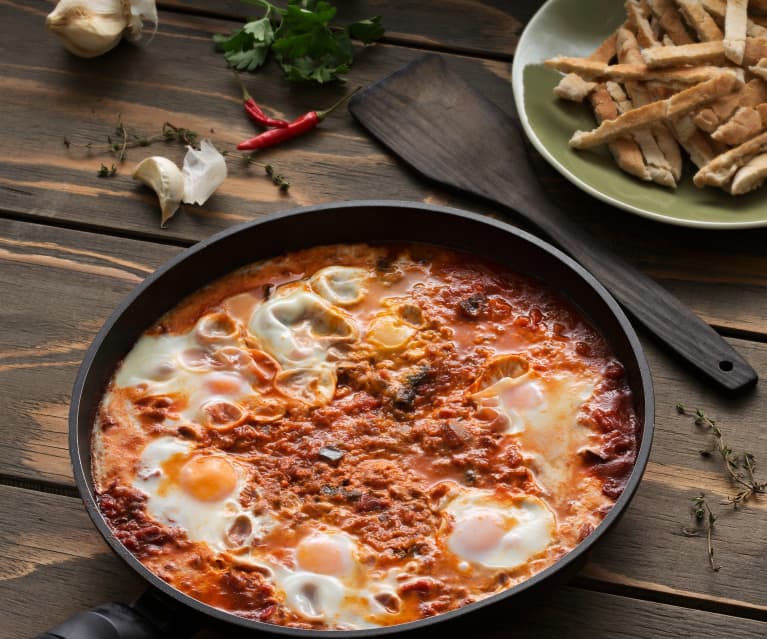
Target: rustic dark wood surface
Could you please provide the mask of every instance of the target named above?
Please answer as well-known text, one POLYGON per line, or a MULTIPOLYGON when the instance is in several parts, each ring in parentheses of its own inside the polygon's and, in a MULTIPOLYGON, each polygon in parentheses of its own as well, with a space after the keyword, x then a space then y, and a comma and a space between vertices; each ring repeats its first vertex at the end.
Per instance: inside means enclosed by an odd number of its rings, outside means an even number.
MULTIPOLYGON (((237 223, 285 208, 344 199, 390 198, 449 204, 521 222, 489 204, 430 185, 391 156, 345 113, 332 117, 313 135, 262 154, 293 182, 289 193, 282 196, 256 167, 230 167, 230 178, 206 206, 181 212, 161 231, 153 195, 128 178, 134 165, 155 152, 181 159, 181 145, 132 150, 114 179, 96 178, 98 166, 113 159, 62 146, 63 136, 76 143, 103 140, 120 118, 130 130, 151 135, 166 121, 210 135, 218 144, 231 146, 253 130, 242 116, 235 82, 211 47, 210 34, 230 31, 250 9, 238 3, 173 0, 162 4, 160 32, 147 49, 123 45, 100 59, 81 60, 68 55, 42 25, 51 2, 0 0, 4 37, 0 44, 0 313, 0 505, 0 638, 31 637, 76 611, 109 600, 128 601, 142 590, 141 582, 108 552, 77 500, 66 448, 68 400, 77 367, 93 335, 124 294, 181 248, 237 223)), ((674 408, 677 403, 704 408, 719 420, 733 448, 767 459, 767 404, 762 386, 737 399, 724 399, 643 335, 657 392, 657 431, 650 463, 638 494, 621 522, 595 550, 576 580, 526 612, 512 610, 476 617, 469 629, 488 638, 512 632, 523 637, 656 637, 660 636, 763 637, 767 632, 767 500, 756 501, 737 512, 717 502, 734 491, 717 461, 699 456, 707 438, 674 408), (704 490, 720 515, 713 535, 720 572, 708 569, 704 538, 683 536, 682 529, 693 524, 689 501, 704 490)), ((767 377, 767 230, 721 233, 664 226, 618 211, 596 212, 591 202, 542 163, 536 166, 550 191, 566 205, 575 219, 647 274, 658 280, 727 338, 763 376, 767 377)), ((345 20, 381 13, 389 30, 385 43, 365 49, 350 74, 348 86, 373 82, 429 50, 439 52, 453 69, 503 110, 511 111, 510 62, 518 33, 540 3, 454 0, 439 5, 391 0, 339 0, 339 16, 345 20)), ((297 88, 284 83, 274 65, 246 79, 251 92, 275 114, 289 116, 332 102, 345 87, 297 88)), ((225 632, 210 630, 205 637, 224 637, 225 632)))

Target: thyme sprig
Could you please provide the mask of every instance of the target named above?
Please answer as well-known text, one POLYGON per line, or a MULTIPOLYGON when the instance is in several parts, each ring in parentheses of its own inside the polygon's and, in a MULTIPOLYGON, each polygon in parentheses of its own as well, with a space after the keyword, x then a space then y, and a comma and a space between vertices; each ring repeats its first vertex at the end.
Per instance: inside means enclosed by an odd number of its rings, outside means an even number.
POLYGON ((714 419, 710 418, 700 409, 696 409, 694 413, 690 413, 683 405, 678 404, 676 408, 679 414, 693 417, 695 425, 712 434, 713 438, 711 448, 699 451, 703 457, 709 457, 713 454, 718 453, 731 480, 740 490, 733 496, 728 496, 726 503, 731 503, 736 508, 759 494, 767 494, 767 481, 758 481, 755 476, 756 460, 752 453, 746 452, 739 456, 733 452, 732 448, 727 444, 722 432, 714 419))
MULTIPOLYGON (((693 412, 688 411, 682 404, 677 404, 676 409, 679 414, 692 417, 696 426, 711 435, 712 439, 710 447, 699 451, 702 456, 709 457, 715 454, 719 456, 732 483, 739 488, 735 495, 727 497, 723 504, 732 504, 736 510, 743 504, 760 494, 767 494, 767 481, 758 481, 755 476, 756 462, 755 457, 750 451, 738 456, 727 443, 721 430, 715 420, 706 415, 703 410, 697 409, 693 412)), ((714 558, 713 535, 714 525, 717 519, 703 493, 693 499, 693 512, 698 528, 683 528, 682 532, 687 536, 699 536, 699 527, 703 526, 707 541, 707 555, 711 570, 718 571, 722 567, 716 563, 714 558)))
MULTIPOLYGON (((128 148, 146 147, 159 142, 174 143, 174 142, 196 147, 200 137, 198 133, 191 129, 177 126, 169 122, 163 123, 160 133, 147 136, 129 132, 120 118, 113 134, 106 136, 107 143, 99 143, 89 142, 82 144, 75 143, 65 137, 62 142, 66 148, 78 148, 83 149, 89 154, 98 154, 109 153, 115 157, 119 165, 126 160, 128 148)), ((240 153, 233 150, 223 150, 222 154, 226 157, 240 160, 247 164, 261 167, 272 182, 283 193, 289 189, 290 183, 283 174, 276 173, 273 167, 269 164, 265 164, 254 159, 253 155, 240 153)), ((115 164, 108 167, 102 163, 97 172, 98 177, 114 177, 118 170, 115 164)))
POLYGON ((117 168, 113 163, 110 168, 102 163, 98 171, 97 176, 102 178, 113 177, 117 172, 117 168))
POLYGON ((81 148, 92 154, 110 153, 116 157, 119 163, 124 162, 127 156, 127 149, 148 146, 158 142, 178 142, 195 146, 199 139, 199 135, 191 129, 176 126, 167 121, 163 124, 160 133, 149 136, 144 136, 129 132, 120 120, 113 134, 120 139, 116 142, 110 134, 106 136, 107 144, 89 142, 82 144, 75 143, 65 137, 63 141, 66 148, 81 148))
MULTIPOLYGON (((702 492, 700 495, 692 500, 693 504, 693 513, 698 526, 702 525, 704 526, 707 542, 707 553, 709 564, 712 570, 716 572, 720 570, 721 566, 716 563, 714 558, 713 535, 713 529, 717 518, 713 513, 705 498, 705 496, 702 492)), ((699 536, 699 530, 685 527, 682 532, 687 536, 699 536)))

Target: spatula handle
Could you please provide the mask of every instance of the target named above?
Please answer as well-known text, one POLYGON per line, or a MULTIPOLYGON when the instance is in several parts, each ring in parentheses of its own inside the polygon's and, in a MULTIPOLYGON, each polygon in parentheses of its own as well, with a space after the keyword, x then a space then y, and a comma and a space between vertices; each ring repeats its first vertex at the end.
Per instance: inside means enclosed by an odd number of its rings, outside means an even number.
POLYGON ((576 223, 561 209, 546 199, 536 198, 534 206, 514 193, 513 202, 507 197, 491 198, 511 207, 541 229, 562 248, 585 267, 610 291, 629 313, 667 346, 706 376, 729 391, 739 391, 756 383, 759 375, 719 334, 664 288, 604 246, 604 244, 576 223))

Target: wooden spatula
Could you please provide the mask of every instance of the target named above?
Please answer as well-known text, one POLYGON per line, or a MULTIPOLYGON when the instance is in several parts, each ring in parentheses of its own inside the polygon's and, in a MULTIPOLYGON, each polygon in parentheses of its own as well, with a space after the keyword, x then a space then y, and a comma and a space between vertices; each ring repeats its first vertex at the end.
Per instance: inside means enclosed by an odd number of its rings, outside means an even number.
POLYGON ((634 318, 654 334, 668 347, 721 387, 729 391, 737 391, 754 384, 759 379, 752 367, 709 326, 666 290, 606 248, 550 200, 531 167, 519 124, 448 69, 440 56, 427 55, 411 63, 357 95, 350 102, 349 109, 356 119, 386 146, 424 176, 441 183, 482 197, 514 210, 535 225, 557 244, 596 276, 634 318))

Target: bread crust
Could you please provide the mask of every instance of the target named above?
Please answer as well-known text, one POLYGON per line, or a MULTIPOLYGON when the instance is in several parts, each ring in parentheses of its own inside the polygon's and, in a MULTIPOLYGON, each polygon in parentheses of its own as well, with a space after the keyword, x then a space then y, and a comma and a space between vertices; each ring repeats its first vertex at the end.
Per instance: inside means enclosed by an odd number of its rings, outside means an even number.
POLYGON ((665 120, 682 116, 696 108, 736 89, 740 83, 734 75, 727 73, 721 73, 713 78, 663 100, 651 103, 623 114, 613 120, 605 121, 596 129, 590 132, 576 131, 570 140, 570 145, 575 148, 587 148, 601 144, 625 135, 639 128, 665 120))
POLYGON ((723 33, 712 17, 703 7, 700 0, 675 0, 678 6, 687 23, 694 29, 701 41, 713 41, 723 39, 723 33))
POLYGON ((754 157, 737 171, 733 179, 730 191, 733 195, 741 195, 752 191, 760 187, 767 178, 767 153, 763 153, 754 157))
POLYGON ((764 127, 759 112, 753 107, 739 107, 728 121, 718 127, 711 135, 712 139, 728 146, 736 146, 743 143, 750 138, 763 131, 764 127))
POLYGON ((717 156, 700 169, 693 178, 695 185, 701 187, 708 185, 722 187, 726 187, 739 168, 749 162, 753 157, 762 153, 767 149, 767 130, 748 141, 717 156))
POLYGON ((737 65, 743 64, 746 42, 746 29, 748 0, 727 0, 725 18, 725 27, 723 44, 726 58, 737 65))

